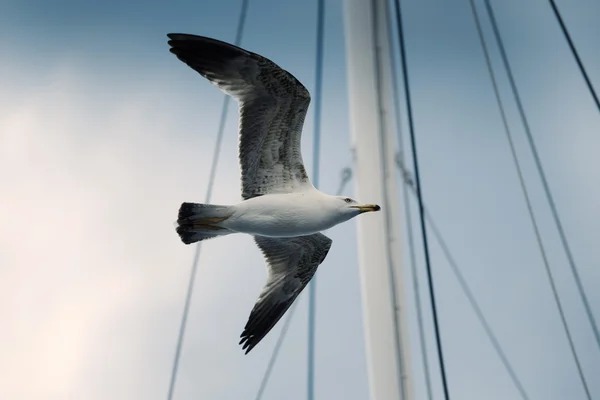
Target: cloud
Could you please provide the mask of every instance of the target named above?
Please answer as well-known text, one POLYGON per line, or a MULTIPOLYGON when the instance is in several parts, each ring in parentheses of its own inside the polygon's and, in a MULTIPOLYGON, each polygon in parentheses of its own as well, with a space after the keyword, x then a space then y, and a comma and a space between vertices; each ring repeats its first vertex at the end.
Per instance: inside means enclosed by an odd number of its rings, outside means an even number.
MULTIPOLYGON (((111 93, 96 83, 94 75, 64 64, 48 68, 49 85, 16 100, 0 113, 0 179, 3 183, 0 242, 0 290, 2 319, 11 328, 0 332, 3 358, 0 364, 0 397, 15 399, 60 398, 115 399, 154 393, 157 388, 146 384, 149 377, 159 381, 165 390, 193 249, 182 245, 173 229, 177 208, 183 199, 200 201, 210 159, 213 137, 190 132, 188 122, 170 110, 168 89, 160 83, 142 88, 133 84, 111 93)), ((202 281, 196 294, 194 311, 216 309, 217 293, 226 288, 232 271, 217 275, 209 270, 202 273, 202 281)), ((216 255, 232 242, 225 240, 204 250, 203 263, 217 269, 222 258, 216 255)), ((235 185, 217 187, 217 197, 233 203, 239 196, 235 185)), ((237 175, 237 165, 229 164, 220 169, 220 178, 237 175)), ((224 259, 238 265, 245 256, 240 251, 224 259)), ((7 94, 18 93, 19 85, 9 85, 7 94)), ((241 240, 240 250, 252 244, 241 240)), ((234 321, 241 327, 244 319, 234 321)))

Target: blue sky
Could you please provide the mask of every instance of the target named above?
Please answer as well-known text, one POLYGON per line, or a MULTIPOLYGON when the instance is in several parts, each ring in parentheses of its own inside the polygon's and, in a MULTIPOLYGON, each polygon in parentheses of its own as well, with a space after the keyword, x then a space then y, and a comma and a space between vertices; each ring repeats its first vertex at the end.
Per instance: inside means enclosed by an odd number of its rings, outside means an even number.
MULTIPOLYGON (((195 33, 233 42, 240 0, 154 2, 6 1, 0 2, 0 179, 3 183, 0 218, 0 315, 8 328, 0 331, 0 397, 14 399, 165 399, 193 250, 180 242, 172 227, 180 202, 203 200, 223 95, 168 52, 166 32, 195 33)), ((532 399, 578 399, 584 397, 550 291, 517 180, 467 1, 430 0, 418 2, 403 1, 415 121, 425 200, 504 348, 532 399)), ((492 2, 542 161, 596 318, 600 320, 599 246, 600 118, 546 0, 492 2)), ((247 357, 236 343, 265 278, 262 256, 249 237, 235 235, 208 242, 203 247, 175 396, 179 400, 206 398, 226 400, 253 397, 279 332, 280 325, 247 357)), ((368 394, 354 221, 327 232, 335 243, 318 273, 316 398, 366 399, 368 394)), ((461 399, 514 399, 518 395, 479 325, 435 241, 430 244, 451 395, 461 399)), ((593 396, 600 396, 600 357, 553 224, 482 4, 478 2, 500 87, 559 290, 593 396)), ((313 92, 314 82, 316 3, 251 0, 242 46, 264 55, 290 71, 313 92)), ((340 169, 351 164, 342 0, 329 0, 326 12, 322 134, 321 189, 332 194, 338 188, 340 169)), ((303 296, 264 398, 304 399, 306 391, 306 300, 303 296)), ((597 50, 599 4, 591 0, 557 2, 594 83, 600 87, 600 57, 597 50)), ((240 200, 236 146, 237 113, 230 110, 213 200, 227 205, 240 200)), ((412 288, 406 287, 416 398, 423 398, 424 392, 412 288)), ((311 173, 313 114, 310 108, 303 137, 304 160, 311 173)), ((436 398, 441 398, 429 314, 425 316, 436 398)), ((419 252, 419 272, 425 295, 424 266, 419 252)))

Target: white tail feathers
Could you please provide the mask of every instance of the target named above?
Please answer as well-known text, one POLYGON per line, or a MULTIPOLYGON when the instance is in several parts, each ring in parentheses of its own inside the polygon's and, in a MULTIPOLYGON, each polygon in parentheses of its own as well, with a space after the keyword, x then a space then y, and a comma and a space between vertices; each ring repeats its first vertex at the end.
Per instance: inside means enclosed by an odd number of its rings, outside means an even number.
POLYGON ((177 221, 178 225, 176 230, 184 244, 189 244, 208 239, 233 233, 234 232, 224 227, 220 224, 232 215, 230 207, 219 205, 191 203, 183 203, 180 208, 177 221))

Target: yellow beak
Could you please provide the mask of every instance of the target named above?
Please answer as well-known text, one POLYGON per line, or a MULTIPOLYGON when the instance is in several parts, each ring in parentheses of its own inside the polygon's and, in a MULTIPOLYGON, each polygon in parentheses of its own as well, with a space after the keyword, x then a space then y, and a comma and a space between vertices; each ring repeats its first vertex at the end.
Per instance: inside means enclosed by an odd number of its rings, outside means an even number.
POLYGON ((359 209, 361 213, 368 212, 370 212, 379 211, 381 207, 375 204, 364 204, 366 205, 356 206, 350 206, 350 208, 355 208, 359 209))

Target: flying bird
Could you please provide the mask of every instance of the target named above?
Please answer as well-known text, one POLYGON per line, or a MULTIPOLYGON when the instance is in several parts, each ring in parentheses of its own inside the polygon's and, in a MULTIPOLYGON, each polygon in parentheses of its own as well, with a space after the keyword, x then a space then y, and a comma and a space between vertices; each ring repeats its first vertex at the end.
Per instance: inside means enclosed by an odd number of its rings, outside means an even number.
POLYGON ((301 151, 301 132, 310 101, 310 93, 295 77, 268 59, 239 47, 210 38, 186 34, 168 34, 170 50, 178 58, 224 92, 236 99, 239 105, 239 160, 241 168, 241 202, 233 205, 221 205, 184 202, 179 210, 176 230, 183 242, 187 244, 236 233, 251 234, 267 262, 268 278, 252 310, 241 336, 240 344, 246 354, 258 344, 280 319, 309 282, 328 253, 333 241, 321 232, 365 212, 377 211, 381 208, 375 204, 362 204, 351 198, 327 195, 314 187, 310 181, 303 163, 301 151))

